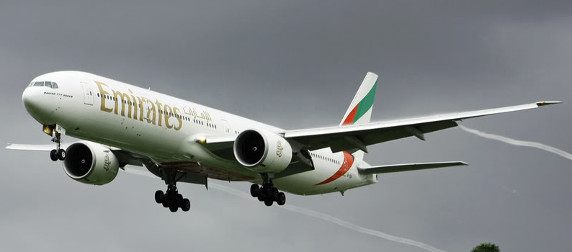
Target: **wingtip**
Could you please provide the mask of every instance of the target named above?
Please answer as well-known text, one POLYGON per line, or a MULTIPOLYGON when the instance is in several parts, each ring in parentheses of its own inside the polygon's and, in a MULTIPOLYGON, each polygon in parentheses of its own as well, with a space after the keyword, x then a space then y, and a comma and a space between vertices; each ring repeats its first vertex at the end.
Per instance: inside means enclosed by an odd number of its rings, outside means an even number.
POLYGON ((561 101, 540 101, 536 102, 537 107, 538 106, 543 106, 550 105, 559 104, 563 102, 561 101))

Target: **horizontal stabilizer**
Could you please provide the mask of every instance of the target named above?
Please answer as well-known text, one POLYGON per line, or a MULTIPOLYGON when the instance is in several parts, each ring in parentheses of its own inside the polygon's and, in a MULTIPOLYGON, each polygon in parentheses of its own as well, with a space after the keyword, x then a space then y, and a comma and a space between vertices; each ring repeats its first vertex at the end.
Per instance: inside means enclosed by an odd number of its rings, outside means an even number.
POLYGON ((441 162, 421 163, 417 163, 401 164, 391 165, 362 167, 358 167, 358 172, 361 174, 373 174, 388 173, 409 171, 418 170, 438 168, 457 166, 465 166, 469 164, 461 161, 451 161, 449 162, 441 162))

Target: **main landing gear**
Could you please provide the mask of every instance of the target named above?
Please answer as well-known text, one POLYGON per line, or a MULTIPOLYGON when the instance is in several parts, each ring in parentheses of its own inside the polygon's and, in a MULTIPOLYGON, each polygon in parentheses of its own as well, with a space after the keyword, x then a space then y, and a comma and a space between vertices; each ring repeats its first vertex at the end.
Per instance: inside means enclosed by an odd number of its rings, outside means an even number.
POLYGON ((285 193, 279 191, 273 184, 271 179, 269 178, 267 174, 262 174, 263 182, 262 187, 256 184, 252 184, 250 190, 251 196, 258 198, 259 201, 263 201, 266 206, 272 206, 273 202, 277 202, 278 205, 284 205, 286 201, 285 193))
POLYGON ((177 177, 176 179, 177 172, 174 170, 163 168, 163 178, 166 182, 168 186, 167 191, 164 193, 163 191, 159 190, 155 192, 155 199, 156 203, 161 204, 163 207, 168 208, 172 212, 177 212, 178 208, 186 212, 190 210, 190 202, 188 198, 183 198, 183 196, 178 193, 176 185, 177 177))
POLYGON ((156 203, 161 204, 166 208, 168 208, 172 212, 176 212, 179 207, 185 212, 190 210, 190 203, 189 199, 185 198, 180 194, 178 192, 176 186, 169 186, 165 194, 162 190, 155 191, 155 199, 156 203))
POLYGON ((55 132, 53 139, 52 137, 52 142, 54 142, 57 144, 56 149, 51 150, 50 155, 51 160, 53 161, 62 160, 62 161, 65 160, 66 156, 66 152, 65 150, 60 148, 61 144, 61 133, 57 132, 55 132))

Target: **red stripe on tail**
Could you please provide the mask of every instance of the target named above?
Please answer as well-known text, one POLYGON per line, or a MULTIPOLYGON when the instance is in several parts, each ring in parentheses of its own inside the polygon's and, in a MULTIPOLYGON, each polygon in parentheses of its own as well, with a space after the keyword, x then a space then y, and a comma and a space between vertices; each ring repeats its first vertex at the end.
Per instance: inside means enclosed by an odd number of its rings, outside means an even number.
POLYGON ((355 117, 357 111, 359 106, 359 102, 352 110, 348 115, 344 121, 342 125, 349 125, 353 124, 355 117))

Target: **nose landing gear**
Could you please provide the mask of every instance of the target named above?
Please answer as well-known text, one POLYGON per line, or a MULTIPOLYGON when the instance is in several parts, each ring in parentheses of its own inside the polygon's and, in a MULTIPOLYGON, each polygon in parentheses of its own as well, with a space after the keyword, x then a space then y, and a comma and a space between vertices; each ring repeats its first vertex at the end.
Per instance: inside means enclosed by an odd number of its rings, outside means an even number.
POLYGON ((55 126, 51 125, 49 126, 44 126, 44 132, 48 134, 53 136, 52 141, 53 142, 57 144, 55 149, 51 150, 50 153, 50 157, 52 161, 54 161, 61 160, 61 161, 65 160, 66 156, 66 151, 62 149, 61 148, 61 133, 57 131, 56 132, 55 126))

